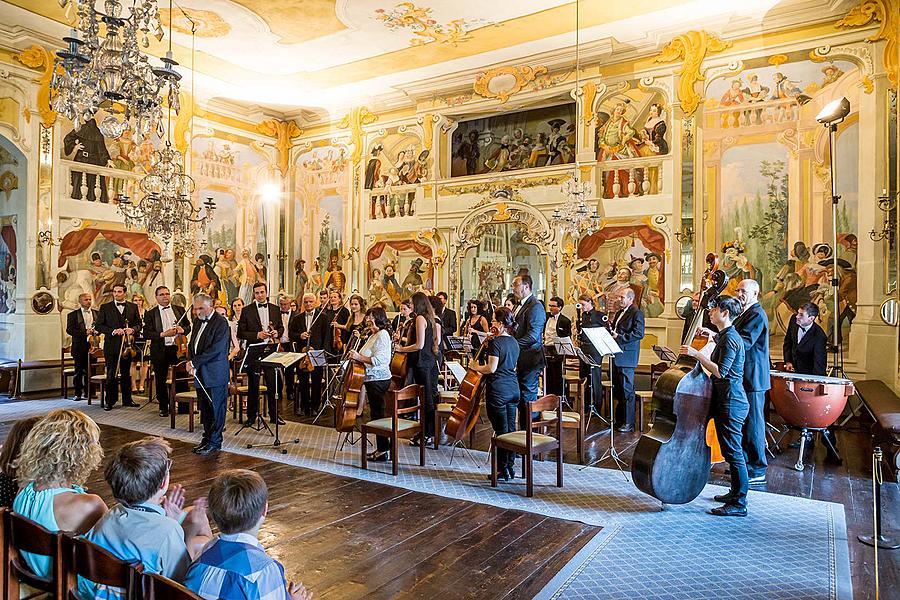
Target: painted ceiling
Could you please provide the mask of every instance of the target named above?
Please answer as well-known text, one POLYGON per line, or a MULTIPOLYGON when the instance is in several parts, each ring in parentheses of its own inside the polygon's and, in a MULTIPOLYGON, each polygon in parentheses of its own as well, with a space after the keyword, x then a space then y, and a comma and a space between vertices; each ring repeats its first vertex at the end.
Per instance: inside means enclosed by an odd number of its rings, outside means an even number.
MULTIPOLYGON (((170 15, 166 0, 158 0, 164 25, 172 20, 171 34, 182 73, 192 69, 196 94, 286 111, 307 107, 340 108, 365 102, 368 98, 390 94, 417 82, 571 47, 575 43, 576 3, 570 0, 418 0, 410 3, 391 0, 177 0, 170 15)), ((690 28, 728 25, 732 23, 762 22, 778 4, 810 5, 810 0, 581 0, 578 6, 581 43, 609 39, 613 47, 627 47, 651 41, 658 42, 690 28)), ((47 34, 61 37, 70 23, 56 0, 10 0, 6 1, 41 17, 47 34)), ((150 49, 160 55, 166 48, 161 44, 150 49)), ((829 0, 829 9, 844 0, 829 0)))

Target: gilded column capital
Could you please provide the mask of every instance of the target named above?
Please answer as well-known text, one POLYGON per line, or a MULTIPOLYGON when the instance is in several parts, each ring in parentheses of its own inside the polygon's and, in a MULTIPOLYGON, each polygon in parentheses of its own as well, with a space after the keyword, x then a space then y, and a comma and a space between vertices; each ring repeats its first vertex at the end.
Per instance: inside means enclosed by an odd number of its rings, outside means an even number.
POLYGON ((691 116, 696 110, 702 101, 702 97, 695 91, 695 82, 704 80, 705 76, 701 72, 702 63, 709 53, 721 52, 732 46, 732 41, 723 40, 715 34, 702 30, 693 30, 677 36, 668 43, 654 60, 659 63, 676 61, 680 58, 683 62, 679 73, 678 96, 684 116, 691 116))
POLYGON ((45 128, 51 128, 57 120, 57 114, 50 106, 51 95, 50 84, 55 63, 53 55, 43 46, 34 44, 27 49, 15 55, 15 59, 27 67, 34 69, 43 69, 43 73, 35 80, 40 84, 37 94, 37 108, 45 128))
POLYGON ((353 108, 341 121, 338 126, 340 129, 349 129, 351 141, 354 147, 351 157, 351 161, 354 166, 358 164, 361 157, 363 149, 362 145, 363 131, 364 126, 374 123, 378 118, 375 114, 371 113, 367 107, 363 106, 353 108))
POLYGON ((275 138, 275 146, 277 153, 277 167, 281 173, 282 177, 286 177, 290 159, 290 150, 292 143, 292 139, 301 135, 303 131, 293 120, 287 121, 280 121, 275 119, 271 119, 257 124, 256 127, 257 132, 275 138))
POLYGON ((873 22, 880 24, 878 31, 866 39, 871 42, 886 40, 882 59, 883 65, 892 86, 896 88, 900 79, 900 32, 900 0, 862 0, 859 5, 850 10, 846 15, 834 25, 838 28, 853 28, 867 26, 873 22))

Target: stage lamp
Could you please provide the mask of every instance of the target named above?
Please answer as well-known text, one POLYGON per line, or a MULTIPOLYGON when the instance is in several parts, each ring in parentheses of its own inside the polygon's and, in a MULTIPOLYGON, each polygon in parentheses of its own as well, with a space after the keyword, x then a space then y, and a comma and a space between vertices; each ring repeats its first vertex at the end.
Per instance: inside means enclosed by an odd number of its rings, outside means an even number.
POLYGON ((826 126, 833 126, 842 122, 850 112, 850 102, 846 97, 842 97, 827 104, 819 113, 816 117, 816 121, 826 126))

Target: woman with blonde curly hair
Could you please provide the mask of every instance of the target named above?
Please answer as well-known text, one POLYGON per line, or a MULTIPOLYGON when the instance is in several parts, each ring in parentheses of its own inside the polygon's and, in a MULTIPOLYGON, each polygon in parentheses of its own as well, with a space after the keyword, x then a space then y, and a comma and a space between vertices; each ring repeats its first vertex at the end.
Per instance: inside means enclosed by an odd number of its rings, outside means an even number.
MULTIPOLYGON (((40 524, 52 532, 65 531, 81 534, 87 533, 107 510, 107 506, 99 496, 86 493, 81 486, 90 474, 99 466, 104 453, 99 443, 99 426, 80 410, 62 409, 50 412, 35 425, 22 444, 16 465, 18 482, 23 486, 13 504, 13 511, 40 524)), ((50 557, 22 552, 25 561, 35 574, 41 577, 49 577, 51 569, 50 557)))

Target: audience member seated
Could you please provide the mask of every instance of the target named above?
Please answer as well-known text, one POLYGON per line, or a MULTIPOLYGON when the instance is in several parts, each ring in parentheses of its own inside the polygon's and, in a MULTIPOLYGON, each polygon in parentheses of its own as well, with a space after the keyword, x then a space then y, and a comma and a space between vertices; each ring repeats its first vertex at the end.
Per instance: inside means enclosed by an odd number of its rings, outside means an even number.
POLYGON ((0 507, 11 508, 19 489, 16 473, 15 462, 19 455, 22 443, 28 434, 41 417, 37 416, 16 421, 13 425, 0 451, 0 507))
POLYGON ((214 480, 208 496, 209 509, 220 530, 220 535, 206 546, 199 557, 190 568, 184 585, 203 598, 209 600, 240 598, 250 600, 310 600, 313 596, 301 584, 287 583, 282 564, 267 555, 257 538, 268 509, 267 488, 263 478, 253 471, 239 469, 224 472, 214 480))
MULTIPOLYGON (((99 428, 95 422, 79 410, 61 409, 50 412, 37 422, 22 444, 19 460, 16 464, 19 483, 24 486, 13 503, 13 511, 36 522, 52 532, 65 531, 80 534, 87 532, 108 510, 100 496, 86 493, 82 485, 87 478, 99 465, 104 454, 99 442, 99 428)), ((25 563, 39 577, 50 577, 50 557, 23 552, 25 563)))
MULTIPOLYGON (((206 513, 206 502, 203 497, 187 513, 183 513, 184 493, 182 486, 176 484, 169 493, 171 458, 171 446, 161 438, 150 437, 122 445, 107 464, 104 475, 118 504, 109 510, 85 536, 89 540, 106 549, 123 561, 142 565, 145 573, 156 573, 179 582, 183 581, 193 557, 197 556, 212 536, 206 513)), ((124 590, 95 584, 82 578, 79 582, 79 593, 83 599, 118 600, 125 597, 124 590)))

